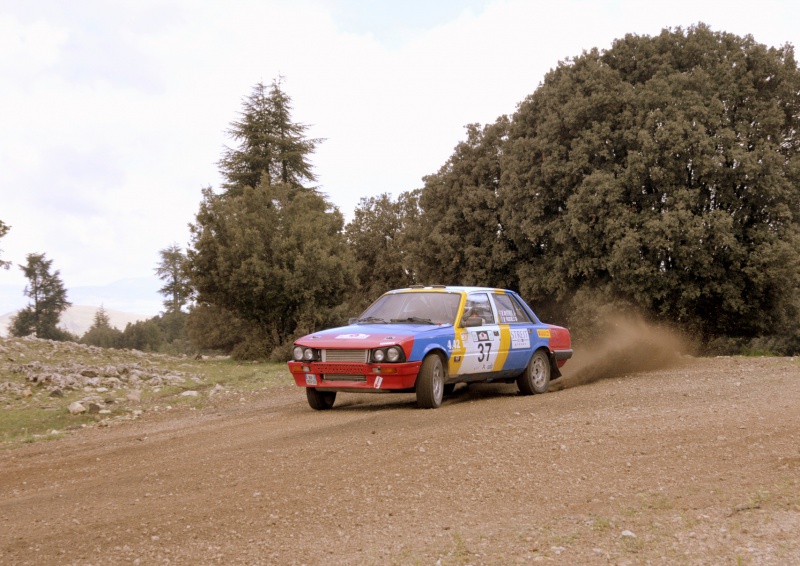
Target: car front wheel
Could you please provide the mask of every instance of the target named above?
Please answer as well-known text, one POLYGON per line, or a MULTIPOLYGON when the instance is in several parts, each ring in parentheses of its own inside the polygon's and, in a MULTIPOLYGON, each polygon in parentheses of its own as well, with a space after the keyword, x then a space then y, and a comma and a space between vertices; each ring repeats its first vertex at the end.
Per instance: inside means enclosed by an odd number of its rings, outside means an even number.
POLYGON ((334 404, 336 396, 336 392, 320 391, 314 388, 306 388, 307 399, 310 406, 316 410, 327 410, 332 408, 334 404))
POLYGON ((417 403, 420 408, 436 408, 441 405, 444 393, 445 370, 441 357, 436 354, 429 354, 423 361, 416 382, 416 393, 417 403))
POLYGON ((520 391, 523 395, 539 394, 547 392, 550 383, 551 369, 549 360, 547 354, 544 350, 537 350, 533 355, 526 369, 517 379, 517 384, 520 391))

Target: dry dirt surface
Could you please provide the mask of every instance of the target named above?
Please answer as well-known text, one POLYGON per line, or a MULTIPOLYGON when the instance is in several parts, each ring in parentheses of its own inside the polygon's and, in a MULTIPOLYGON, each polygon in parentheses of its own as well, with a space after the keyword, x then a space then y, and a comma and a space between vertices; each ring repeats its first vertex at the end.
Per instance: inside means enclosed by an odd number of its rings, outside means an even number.
POLYGON ((547 394, 524 398, 513 385, 459 386, 438 410, 417 410, 413 395, 340 395, 332 411, 316 412, 308 407, 302 389, 287 385, 200 409, 147 413, 139 420, 111 427, 80 430, 58 440, 25 445, 0 453, 0 564, 426 564, 800 564, 800 358, 681 358, 669 368, 610 373, 607 368, 626 367, 618 358, 571 360, 572 368, 547 394))

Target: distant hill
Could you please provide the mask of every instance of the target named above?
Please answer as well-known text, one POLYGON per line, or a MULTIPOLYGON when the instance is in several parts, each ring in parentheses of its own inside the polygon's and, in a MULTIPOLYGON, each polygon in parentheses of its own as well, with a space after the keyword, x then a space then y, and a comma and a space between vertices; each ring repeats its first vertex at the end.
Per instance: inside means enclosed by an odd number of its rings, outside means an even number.
MULTIPOLYGON (((100 307, 73 305, 64 312, 61 317, 59 327, 72 333, 80 337, 90 328, 94 320, 94 316, 100 307)), ((149 316, 113 310, 109 309, 104 309, 109 318, 111 325, 123 331, 128 323, 132 323, 150 318, 149 316)), ((16 314, 16 311, 0 315, 0 336, 4 337, 8 336, 8 326, 12 317, 16 314)))
MULTIPOLYGON (((92 305, 98 307, 102 305, 107 309, 125 313, 140 313, 154 316, 164 308, 163 303, 164 297, 158 292, 163 283, 157 277, 144 277, 123 279, 105 285, 89 286, 67 286, 67 299, 74 305, 92 305)), ((16 284, 10 284, 0 283, 0 313, 15 312, 29 303, 29 299, 23 295, 26 282, 22 281, 16 284)))

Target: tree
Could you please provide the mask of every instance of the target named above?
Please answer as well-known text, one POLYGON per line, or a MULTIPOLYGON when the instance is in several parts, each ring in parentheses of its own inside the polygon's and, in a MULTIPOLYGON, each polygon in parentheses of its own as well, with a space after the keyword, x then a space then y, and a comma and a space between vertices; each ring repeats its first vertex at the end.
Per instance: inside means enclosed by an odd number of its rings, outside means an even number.
POLYGON ((500 205, 498 194, 501 177, 500 159, 510 123, 506 116, 502 116, 495 123, 482 128, 476 124, 466 125, 467 139, 457 145, 453 154, 438 172, 424 178, 425 184, 419 195, 420 215, 415 238, 409 239, 418 279, 425 282, 471 285, 490 285, 499 287, 516 288, 517 284, 515 269, 516 253, 513 242, 509 240, 500 218, 500 205))
POLYGON ((404 193, 394 202, 388 194, 384 193, 376 197, 363 198, 356 209, 353 220, 346 226, 345 235, 357 263, 357 275, 359 304, 353 306, 353 311, 359 311, 387 290, 408 286, 415 283, 415 275, 410 265, 408 254, 408 241, 406 237, 412 224, 416 222, 419 211, 416 196, 411 193, 404 193))
POLYGON ((665 30, 657 37, 628 35, 603 53, 595 49, 558 66, 546 76, 543 84, 519 106, 502 153, 501 222, 520 253, 518 268, 521 291, 526 295, 574 306, 591 296, 606 302, 624 303, 697 331, 708 341, 719 335, 756 336, 798 326, 797 293, 800 282, 798 211, 800 179, 800 78, 792 47, 767 48, 751 38, 713 32, 703 24, 687 29, 665 30))
POLYGON ((175 243, 160 251, 161 261, 155 269, 155 273, 165 284, 158 292, 166 297, 164 303, 167 314, 174 314, 181 313, 183 308, 187 303, 191 295, 192 290, 186 267, 186 256, 179 244, 175 243))
POLYGON ((102 305, 95 313, 92 326, 87 330, 81 338, 80 342, 86 344, 106 348, 114 348, 120 346, 122 338, 122 332, 111 324, 109 316, 102 305))
POLYGON ((320 325, 341 320, 346 296, 354 291, 353 261, 343 236, 343 216, 316 189, 303 187, 303 181, 314 181, 308 156, 319 141, 304 138, 305 126, 291 121, 291 99, 280 89, 280 80, 275 80, 269 93, 260 82, 246 100, 239 120, 233 122, 229 133, 240 143, 237 149, 227 149, 219 164, 225 180, 222 193, 217 194, 210 188, 205 189, 195 223, 190 226, 192 236, 191 247, 187 252, 189 277, 196 294, 197 306, 190 312, 187 324, 189 336, 196 339, 204 333, 220 338, 201 343, 228 344, 234 356, 241 358, 285 357, 292 335, 313 331, 320 325), (204 326, 219 320, 236 321, 229 328, 237 336, 235 342, 218 336, 220 330, 204 326))
POLYGON ((291 98, 281 90, 281 78, 277 78, 268 89, 261 81, 254 87, 250 96, 244 99, 240 120, 233 121, 228 133, 240 146, 226 149, 219 163, 220 171, 225 179, 221 187, 231 195, 240 194, 244 187, 257 187, 263 178, 267 184, 281 183, 301 186, 304 182, 317 180, 308 158, 321 140, 317 139, 307 139, 304 135, 309 126, 291 121, 291 98))
POLYGON ((27 255, 27 265, 19 265, 29 282, 24 289, 24 294, 32 300, 31 304, 18 312, 11 322, 11 332, 13 336, 26 336, 32 334, 39 338, 60 340, 69 339, 69 334, 57 328, 61 313, 72 304, 67 299, 67 292, 61 280, 59 271, 51 272, 52 260, 45 259, 45 254, 38 254, 32 253, 27 255))
POLYGON ((127 348, 150 352, 159 352, 164 343, 163 334, 157 322, 153 319, 143 320, 132 323, 128 323, 122 333, 120 344, 122 348, 127 348))
MULTIPOLYGON (((6 235, 11 228, 0 220, 0 239, 6 235)), ((11 262, 0 259, 0 268, 9 269, 11 262)))

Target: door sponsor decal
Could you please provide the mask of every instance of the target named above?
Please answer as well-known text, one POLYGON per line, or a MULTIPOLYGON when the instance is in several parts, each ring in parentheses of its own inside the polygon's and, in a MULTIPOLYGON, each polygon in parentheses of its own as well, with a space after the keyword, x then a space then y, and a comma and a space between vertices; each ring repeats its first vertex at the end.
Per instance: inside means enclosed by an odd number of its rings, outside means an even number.
POLYGON ((530 349, 530 336, 527 329, 510 329, 511 339, 511 349, 530 349))

